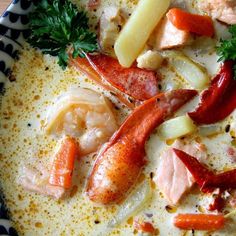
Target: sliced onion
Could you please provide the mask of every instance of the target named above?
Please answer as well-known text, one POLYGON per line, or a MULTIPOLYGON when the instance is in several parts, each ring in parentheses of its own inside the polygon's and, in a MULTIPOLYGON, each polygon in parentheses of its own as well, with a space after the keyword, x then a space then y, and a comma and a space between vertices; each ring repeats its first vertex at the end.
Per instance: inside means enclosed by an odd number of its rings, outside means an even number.
POLYGON ((195 62, 188 57, 183 53, 179 51, 169 51, 171 50, 163 52, 163 56, 164 56, 168 58, 170 63, 173 67, 177 74, 189 83, 193 88, 198 89, 204 89, 209 83, 210 79, 205 69, 199 64, 195 62))
POLYGON ((109 228, 113 228, 117 226, 129 218, 137 213, 141 210, 142 210, 145 205, 151 197, 152 193, 151 188, 149 182, 146 180, 142 183, 136 188, 134 190, 131 194, 120 206, 117 213, 111 221, 109 221, 107 227, 109 228))
POLYGON ((200 125, 199 130, 200 135, 205 136, 209 136, 218 134, 222 132, 222 127, 221 127, 218 125, 203 125, 205 126, 201 126, 200 125))

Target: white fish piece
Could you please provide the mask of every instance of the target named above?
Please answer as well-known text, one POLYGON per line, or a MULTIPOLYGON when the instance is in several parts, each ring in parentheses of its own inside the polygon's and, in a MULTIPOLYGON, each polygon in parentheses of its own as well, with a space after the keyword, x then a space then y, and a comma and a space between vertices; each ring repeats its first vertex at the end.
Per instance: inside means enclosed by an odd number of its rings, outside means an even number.
POLYGON ((126 17, 123 11, 119 8, 115 6, 110 6, 105 8, 102 14, 100 19, 99 30, 99 44, 102 50, 103 51, 107 54, 112 55, 110 56, 115 56, 114 49, 114 45, 123 25, 124 25, 126 21, 126 17))

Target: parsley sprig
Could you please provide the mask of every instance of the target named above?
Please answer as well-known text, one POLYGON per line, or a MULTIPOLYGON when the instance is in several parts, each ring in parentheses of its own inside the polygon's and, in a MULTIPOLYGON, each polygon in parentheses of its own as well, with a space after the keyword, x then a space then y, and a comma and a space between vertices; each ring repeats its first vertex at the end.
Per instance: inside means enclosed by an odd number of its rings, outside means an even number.
MULTIPOLYGON (((226 40, 222 40, 221 39, 220 44, 217 48, 217 53, 219 57, 218 61, 221 61, 232 60, 236 61, 236 25, 233 25, 229 27, 229 31, 231 35, 231 38, 226 40)), ((236 65, 235 63, 233 70, 234 68, 234 78, 236 81, 236 65)))
POLYGON ((30 23, 31 35, 28 40, 28 41, 33 47, 38 48, 45 54, 49 54, 53 56, 58 56, 58 63, 64 70, 68 63, 69 58, 68 49, 70 48, 72 53, 72 57, 75 58, 79 56, 84 58, 84 53, 92 52, 96 51, 98 47, 97 45, 96 34, 89 30, 88 22, 88 18, 85 12, 77 9, 77 7, 68 0, 40 0, 36 5, 35 11, 30 15, 30 23))

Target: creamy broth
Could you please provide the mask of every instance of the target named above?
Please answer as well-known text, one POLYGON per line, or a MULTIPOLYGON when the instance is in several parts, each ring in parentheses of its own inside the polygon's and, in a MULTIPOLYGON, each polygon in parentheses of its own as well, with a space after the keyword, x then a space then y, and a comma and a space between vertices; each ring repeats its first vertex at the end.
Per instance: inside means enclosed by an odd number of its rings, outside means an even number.
MULTIPOLYGON (((79 159, 76 163, 76 167, 73 177, 73 186, 71 196, 63 200, 56 200, 24 190, 18 181, 21 174, 21 168, 26 163, 47 165, 54 152, 57 138, 53 136, 49 136, 44 133, 47 112, 54 103, 56 98, 64 92, 71 88, 81 87, 90 88, 103 94, 111 100, 115 106, 114 110, 118 124, 120 125, 130 111, 120 104, 114 96, 99 87, 82 74, 72 67, 68 68, 64 71, 57 65, 56 59, 49 56, 45 56, 26 45, 20 54, 20 58, 13 67, 13 75, 17 81, 6 83, 5 92, 3 97, 0 118, 1 129, 0 174, 0 185, 4 194, 4 198, 14 224, 20 235, 133 235, 137 234, 133 227, 133 216, 116 228, 112 229, 107 226, 110 219, 115 216, 118 209, 118 205, 105 206, 97 205, 90 201, 84 193, 87 176, 96 158, 96 153, 79 159)), ((151 220, 161 235, 193 235, 190 231, 181 231, 173 226, 172 221, 174 214, 179 212, 198 213, 202 212, 206 213, 211 197, 200 193, 197 189, 189 193, 181 200, 181 204, 177 207, 168 208, 168 203, 150 177, 150 173, 155 173, 160 161, 159 156, 170 144, 160 139, 155 130, 146 145, 148 163, 145 167, 142 176, 151 182, 152 190, 152 198, 137 215, 141 219, 151 220), (148 218, 147 214, 152 214, 152 218, 148 218)), ((197 132, 183 139, 188 143, 195 141, 205 144, 207 148, 207 155, 206 164, 217 170, 225 170, 235 166, 227 155, 226 150, 233 140, 230 133, 225 133, 225 126, 235 119, 236 111, 230 117, 217 124, 222 130, 219 134, 209 137, 203 137, 197 132)), ((217 57, 210 46, 201 52, 192 47, 185 47, 184 52, 206 67, 210 75, 214 75, 218 69, 217 57)), ((160 82, 163 91, 171 87, 177 87, 192 88, 183 81, 167 66, 159 71, 163 78, 160 82)), ((133 10, 136 0, 132 1, 102 1, 101 7, 95 12, 90 13, 94 29, 104 7, 115 4, 120 5, 129 13, 133 10)), ((195 235, 235 235, 236 230, 230 225, 224 230, 213 233, 197 232, 195 235)), ((193 109, 197 102, 197 97, 194 102, 189 103, 175 114, 177 116, 193 109)), ((222 33, 222 26, 218 26, 217 30, 222 33)), ((81 1, 84 6, 86 1, 81 1)), ((72 1, 77 4, 76 0, 72 1)))

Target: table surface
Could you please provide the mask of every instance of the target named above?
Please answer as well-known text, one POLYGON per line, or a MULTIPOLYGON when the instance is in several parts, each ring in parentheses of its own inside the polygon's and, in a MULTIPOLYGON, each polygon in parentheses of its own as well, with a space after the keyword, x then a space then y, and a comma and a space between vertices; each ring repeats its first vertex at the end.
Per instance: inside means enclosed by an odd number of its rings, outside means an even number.
POLYGON ((10 4, 11 0, 0 0, 0 16, 9 4, 10 4))

